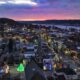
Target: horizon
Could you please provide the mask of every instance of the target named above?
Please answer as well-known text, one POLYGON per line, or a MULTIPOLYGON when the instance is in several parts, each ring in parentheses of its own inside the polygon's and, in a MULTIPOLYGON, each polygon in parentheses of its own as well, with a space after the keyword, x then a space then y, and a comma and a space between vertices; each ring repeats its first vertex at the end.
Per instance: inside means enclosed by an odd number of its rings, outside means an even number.
POLYGON ((52 20, 75 20, 73 19, 79 20, 80 18, 80 0, 65 0, 67 1, 63 0, 0 0, 0 17, 4 17, 12 19, 18 21, 37 21, 52 20))
MULTIPOLYGON (((60 20, 64 21, 65 20, 65 21, 72 20, 72 21, 77 20, 75 21, 79 20, 80 20, 80 19, 49 19, 47 20, 23 20, 24 22, 27 21, 35 22, 36 21, 52 21, 50 20, 56 21, 60 20)), ((16 21, 23 21, 21 20, 16 20, 9 18, 4 17, 0 17, 0 19, 10 19, 16 21)))

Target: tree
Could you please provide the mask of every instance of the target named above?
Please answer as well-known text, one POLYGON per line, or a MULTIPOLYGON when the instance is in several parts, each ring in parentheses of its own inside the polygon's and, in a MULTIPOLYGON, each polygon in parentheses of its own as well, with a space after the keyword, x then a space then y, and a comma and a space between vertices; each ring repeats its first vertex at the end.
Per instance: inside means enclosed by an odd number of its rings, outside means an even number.
POLYGON ((24 66, 21 62, 17 69, 18 72, 23 72, 24 70, 24 66))

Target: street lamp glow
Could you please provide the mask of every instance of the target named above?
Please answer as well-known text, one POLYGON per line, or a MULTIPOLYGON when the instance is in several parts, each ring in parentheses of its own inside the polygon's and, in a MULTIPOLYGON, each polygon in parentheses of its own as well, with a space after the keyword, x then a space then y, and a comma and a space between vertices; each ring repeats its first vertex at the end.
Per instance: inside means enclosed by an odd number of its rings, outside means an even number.
POLYGON ((9 69, 10 69, 8 65, 6 63, 3 68, 5 73, 7 73, 5 74, 9 73, 9 69))

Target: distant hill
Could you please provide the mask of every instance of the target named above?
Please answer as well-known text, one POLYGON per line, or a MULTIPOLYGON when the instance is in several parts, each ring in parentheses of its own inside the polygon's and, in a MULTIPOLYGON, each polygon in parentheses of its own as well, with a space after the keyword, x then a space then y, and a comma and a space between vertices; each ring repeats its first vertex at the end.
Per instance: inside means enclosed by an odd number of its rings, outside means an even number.
POLYGON ((11 25, 20 24, 18 22, 11 19, 5 18, 0 18, 0 24, 6 24, 11 25))
POLYGON ((80 20, 51 20, 39 21, 16 21, 11 19, 5 18, 0 18, 0 24, 6 24, 7 23, 9 25, 16 25, 17 23, 17 25, 30 24, 34 23, 37 24, 51 24, 64 25, 79 25, 80 27, 80 20))
POLYGON ((80 20, 48 20, 46 21, 44 22, 46 23, 50 23, 48 24, 54 23, 52 24, 57 24, 70 25, 80 25, 80 20))
POLYGON ((80 25, 80 20, 47 20, 43 21, 20 21, 21 23, 32 24, 30 23, 41 24, 53 24, 66 25, 80 25))

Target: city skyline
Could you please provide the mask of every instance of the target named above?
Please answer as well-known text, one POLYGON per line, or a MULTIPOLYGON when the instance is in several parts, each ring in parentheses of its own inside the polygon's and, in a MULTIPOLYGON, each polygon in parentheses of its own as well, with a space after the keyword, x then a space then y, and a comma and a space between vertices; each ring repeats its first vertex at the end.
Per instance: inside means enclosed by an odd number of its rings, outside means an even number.
POLYGON ((58 20, 62 20, 67 19, 67 20, 69 19, 73 20, 71 19, 80 19, 80 14, 79 16, 80 12, 80 4, 79 6, 80 0, 0 0, 0 18, 5 17, 5 18, 9 18, 20 21, 29 21, 44 20, 56 20, 54 19, 58 20))

